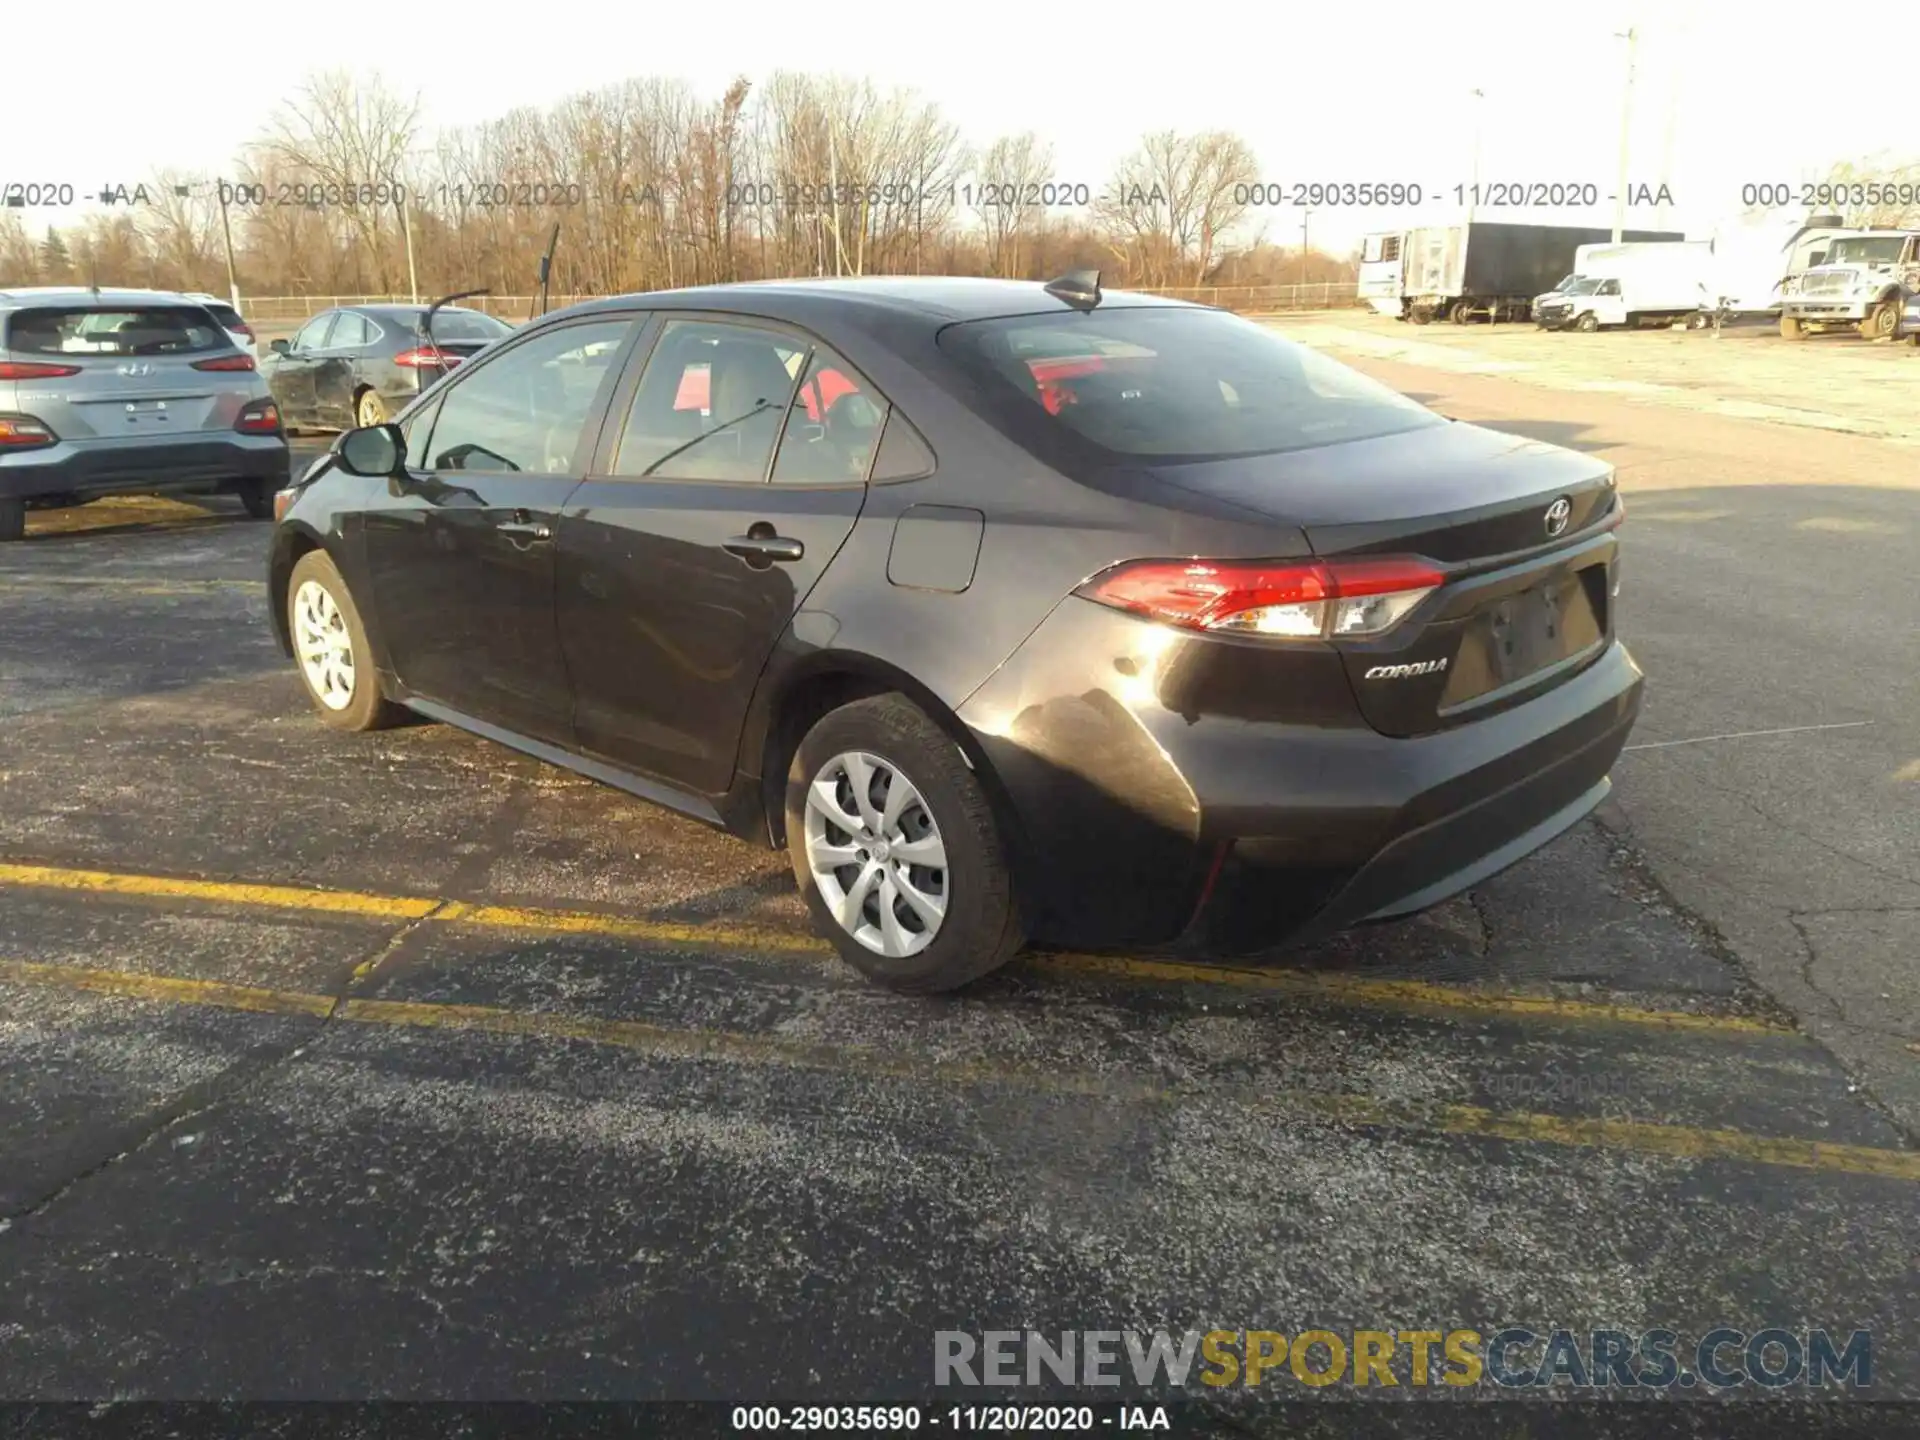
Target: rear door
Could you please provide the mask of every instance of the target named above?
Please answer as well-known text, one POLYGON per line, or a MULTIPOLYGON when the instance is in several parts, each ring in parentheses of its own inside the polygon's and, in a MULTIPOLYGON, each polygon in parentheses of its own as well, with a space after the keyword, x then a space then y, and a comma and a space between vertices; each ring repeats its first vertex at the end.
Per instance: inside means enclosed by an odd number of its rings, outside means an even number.
POLYGON ((224 329, 199 305, 53 306, 18 310, 9 319, 5 346, 15 360, 43 368, 42 372, 19 382, 19 402, 67 441, 81 447, 136 447, 193 440, 232 431, 243 406, 259 392, 254 372, 232 368, 244 358, 224 329))
POLYGON ((811 337, 782 326, 734 317, 682 315, 664 321, 645 365, 622 386, 594 470, 565 506, 560 521, 557 586, 560 639, 576 689, 576 743, 592 754, 698 794, 717 795, 730 786, 744 718, 761 670, 783 631, 850 533, 859 514, 888 403, 849 365, 811 337))
POLYGON ((391 669, 412 694, 518 735, 563 746, 571 741, 572 693, 554 627, 554 533, 561 506, 584 472, 623 348, 636 331, 633 316, 593 316, 548 328, 498 352, 454 380, 425 413, 409 420, 409 473, 375 491, 364 517, 365 546, 377 623, 391 669))

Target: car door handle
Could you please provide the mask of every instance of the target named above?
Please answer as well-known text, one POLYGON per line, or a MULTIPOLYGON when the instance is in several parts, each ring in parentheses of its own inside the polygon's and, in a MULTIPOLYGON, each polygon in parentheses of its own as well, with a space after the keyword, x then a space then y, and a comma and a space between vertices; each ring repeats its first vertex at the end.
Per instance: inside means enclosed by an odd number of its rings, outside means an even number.
POLYGON ((727 552, 748 560, 791 562, 803 559, 805 547, 801 541, 773 534, 751 534, 731 537, 722 544, 727 552))
POLYGON ((501 523, 496 526, 497 533, 507 536, 518 545, 524 536, 523 549, 527 545, 551 540, 551 528, 544 523, 529 521, 511 521, 501 523))

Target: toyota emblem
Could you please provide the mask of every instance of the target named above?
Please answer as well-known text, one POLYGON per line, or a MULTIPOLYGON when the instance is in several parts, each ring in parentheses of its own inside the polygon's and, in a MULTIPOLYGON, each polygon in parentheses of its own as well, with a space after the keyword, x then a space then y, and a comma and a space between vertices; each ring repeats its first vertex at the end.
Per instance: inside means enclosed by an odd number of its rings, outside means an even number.
POLYGON ((1556 537, 1562 534, 1567 528, 1571 518, 1572 506, 1570 498, 1563 496, 1552 503, 1545 512, 1544 521, 1546 532, 1549 537, 1556 537))

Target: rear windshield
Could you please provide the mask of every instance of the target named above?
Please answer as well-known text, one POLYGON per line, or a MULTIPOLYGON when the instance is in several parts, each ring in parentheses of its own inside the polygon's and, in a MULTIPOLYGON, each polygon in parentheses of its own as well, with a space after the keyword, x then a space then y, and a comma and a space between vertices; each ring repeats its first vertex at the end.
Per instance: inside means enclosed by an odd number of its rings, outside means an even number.
POLYGON ((964 367, 987 379, 1012 401, 1050 418, 1061 430, 1113 457, 1188 462, 1303 449, 1374 438, 1446 422, 1410 399, 1265 327, 1226 313, 1201 309, 1153 307, 1011 318, 958 324, 941 331, 938 343, 964 367))
POLYGON ((7 348, 15 353, 40 354, 160 355, 196 353, 232 347, 232 340, 203 306, 153 306, 132 308, 59 307, 25 310, 15 313, 7 323, 7 348))
POLYGON ((432 339, 442 342, 486 342, 495 340, 511 333, 511 327, 503 322, 481 312, 444 310, 434 314, 432 326, 432 339))

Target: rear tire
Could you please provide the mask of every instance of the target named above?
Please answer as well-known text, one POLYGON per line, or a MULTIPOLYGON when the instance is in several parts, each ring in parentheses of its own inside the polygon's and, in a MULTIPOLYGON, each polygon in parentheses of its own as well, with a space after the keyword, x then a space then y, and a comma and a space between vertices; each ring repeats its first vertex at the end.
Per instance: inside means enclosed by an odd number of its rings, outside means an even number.
POLYGON ((238 487, 236 491, 249 517, 259 520, 272 519, 275 488, 266 480, 251 480, 238 487))
POLYGON ((0 499, 0 542, 23 540, 25 533, 26 507, 23 499, 0 499))
POLYGON ((802 741, 789 769, 785 810, 787 844, 795 877, 816 924, 848 963, 875 983, 904 994, 931 994, 955 990, 1007 963, 1026 940, 1006 853, 989 798, 953 740, 906 696, 891 693, 850 703, 823 716, 802 741), (903 859, 894 851, 912 845, 915 859, 903 859))
POLYGON ((368 390, 359 397, 356 406, 356 423, 362 428, 369 428, 387 423, 387 412, 383 402, 377 392, 368 390))
POLYGON ((292 570, 287 591, 287 622, 303 684, 324 724, 342 731, 369 731, 394 725, 402 712, 381 694, 371 649, 361 616, 343 579, 327 552, 315 550, 301 557, 292 570))
POLYGON ((1422 305, 1416 305, 1410 308, 1407 318, 1417 325, 1425 325, 1431 322, 1434 314, 1430 308, 1422 305))
POLYGON ((1464 325, 1471 322, 1474 308, 1468 300, 1462 299, 1454 302, 1449 311, 1449 318, 1452 323, 1459 325, 1464 325))

